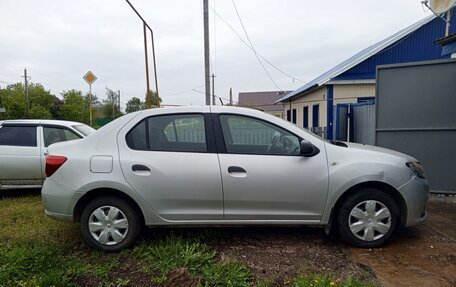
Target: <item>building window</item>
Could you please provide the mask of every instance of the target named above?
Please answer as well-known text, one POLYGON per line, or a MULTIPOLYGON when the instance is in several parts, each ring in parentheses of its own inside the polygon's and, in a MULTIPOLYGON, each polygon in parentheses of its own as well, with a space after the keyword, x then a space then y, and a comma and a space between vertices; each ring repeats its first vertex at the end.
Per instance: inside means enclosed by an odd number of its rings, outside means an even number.
POLYGON ((357 97, 357 102, 360 103, 375 104, 375 97, 359 97, 358 99, 357 97))
POLYGON ((313 127, 319 127, 319 104, 315 104, 317 105, 313 105, 313 127))
POLYGON ((286 120, 290 122, 291 120, 291 111, 289 110, 287 110, 287 116, 286 120))
POLYGON ((304 128, 308 128, 309 126, 309 111, 308 106, 305 106, 303 109, 303 126, 304 128))
POLYGON ((295 125, 296 123, 297 117, 297 113, 296 109, 293 109, 292 117, 292 121, 295 125))

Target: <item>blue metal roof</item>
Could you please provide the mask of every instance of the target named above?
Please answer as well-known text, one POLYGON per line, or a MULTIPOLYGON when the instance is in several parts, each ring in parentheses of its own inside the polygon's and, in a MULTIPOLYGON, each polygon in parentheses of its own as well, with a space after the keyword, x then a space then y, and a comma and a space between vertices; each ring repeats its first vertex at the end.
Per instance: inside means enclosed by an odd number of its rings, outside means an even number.
MULTIPOLYGON (((395 44, 417 30, 430 22, 436 18, 436 15, 431 15, 402 30, 379 42, 359 52, 311 81, 277 101, 277 103, 285 101, 299 95, 299 96, 309 92, 318 87, 323 85, 359 64, 387 48, 395 44)), ((366 75, 359 75, 356 77, 347 77, 351 79, 357 78, 356 79, 366 78, 366 75)), ((375 62, 373 68, 374 73, 373 77, 369 74, 368 78, 376 78, 375 77, 375 62)), ((348 78, 341 77, 340 80, 348 78)), ((440 27, 442 25, 436 25, 440 27)))

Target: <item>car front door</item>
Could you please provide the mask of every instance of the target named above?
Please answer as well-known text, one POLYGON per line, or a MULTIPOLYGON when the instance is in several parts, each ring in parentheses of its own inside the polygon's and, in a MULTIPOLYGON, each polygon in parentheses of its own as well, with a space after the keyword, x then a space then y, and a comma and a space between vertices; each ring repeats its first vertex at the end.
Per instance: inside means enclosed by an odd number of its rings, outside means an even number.
POLYGON ((197 113, 186 113, 184 114, 166 114, 147 117, 124 128, 118 137, 118 141, 122 171, 127 181, 149 204, 159 216, 169 221, 223 220, 223 207, 222 186, 218 159, 209 114, 197 113))
POLYGON ((4 188, 11 186, 28 186, 32 187, 41 185, 43 181, 41 167, 41 152, 40 154, 41 138, 37 125, 8 124, 6 123, 0 126, 0 184, 4 188))
POLYGON ((230 114, 214 114, 215 127, 222 132, 217 139, 223 141, 222 150, 219 154, 220 165, 223 183, 224 199, 224 211, 226 220, 301 220, 318 223, 322 215, 327 194, 328 180, 328 175, 325 151, 321 152, 312 157, 304 157, 300 155, 300 144, 301 138, 283 128, 264 120, 244 115, 230 114))

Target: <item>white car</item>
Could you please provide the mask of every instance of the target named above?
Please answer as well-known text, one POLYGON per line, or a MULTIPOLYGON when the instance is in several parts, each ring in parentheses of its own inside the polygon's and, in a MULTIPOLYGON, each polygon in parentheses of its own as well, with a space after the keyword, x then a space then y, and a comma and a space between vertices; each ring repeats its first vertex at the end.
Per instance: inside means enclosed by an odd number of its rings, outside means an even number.
POLYGON ((45 178, 45 158, 47 147, 53 143, 84 138, 94 132, 94 129, 84 124, 76 122, 55 120, 8 120, 0 122, 0 189, 36 188, 40 188, 45 178))
POLYGON ((337 231, 345 241, 357 246, 375 247, 386 243, 399 225, 412 226, 426 219, 425 205, 428 199, 429 188, 421 164, 414 158, 391 150, 357 144, 327 141, 286 121, 256 110, 236 107, 206 106, 202 107, 181 107, 146 110, 126 115, 108 124, 89 137, 79 141, 59 143, 50 146, 46 162, 47 177, 41 192, 46 214, 58 220, 80 222, 82 234, 91 246, 108 251, 118 251, 134 243, 142 226, 175 225, 228 225, 253 224, 318 225, 337 231))

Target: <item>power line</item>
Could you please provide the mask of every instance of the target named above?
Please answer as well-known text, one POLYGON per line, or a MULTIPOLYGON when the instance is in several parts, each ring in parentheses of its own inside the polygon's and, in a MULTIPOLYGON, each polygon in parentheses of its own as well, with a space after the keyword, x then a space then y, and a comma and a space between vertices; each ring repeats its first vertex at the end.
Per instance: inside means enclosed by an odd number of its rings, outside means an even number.
POLYGON ((0 82, 8 85, 14 85, 14 83, 7 82, 3 81, 0 80, 0 82))
POLYGON ((195 89, 197 89, 202 87, 205 85, 201 85, 197 86, 193 88, 179 91, 179 92, 172 93, 170 94, 166 94, 161 97, 169 97, 174 96, 188 92, 193 91, 195 89))
MULTIPOLYGON (((211 7, 211 9, 214 13, 225 25, 229 27, 242 43, 251 50, 254 51, 254 50, 237 32, 220 14, 216 11, 214 7, 211 7)), ((256 52, 261 59, 262 59, 272 67, 284 75, 290 78, 294 81, 296 80, 301 82, 305 82, 304 81, 293 76, 287 73, 275 65, 261 54, 258 52, 256 52)))
POLYGON ((264 71, 265 71, 269 78, 278 90, 282 90, 280 88, 274 80, 262 62, 256 51, 252 42, 249 37, 245 27, 243 23, 240 15, 235 3, 234 0, 232 0, 232 2, 239 20, 243 30, 249 43, 250 43, 250 47, 251 47, 255 55, 255 56, 262 67, 264 71))

